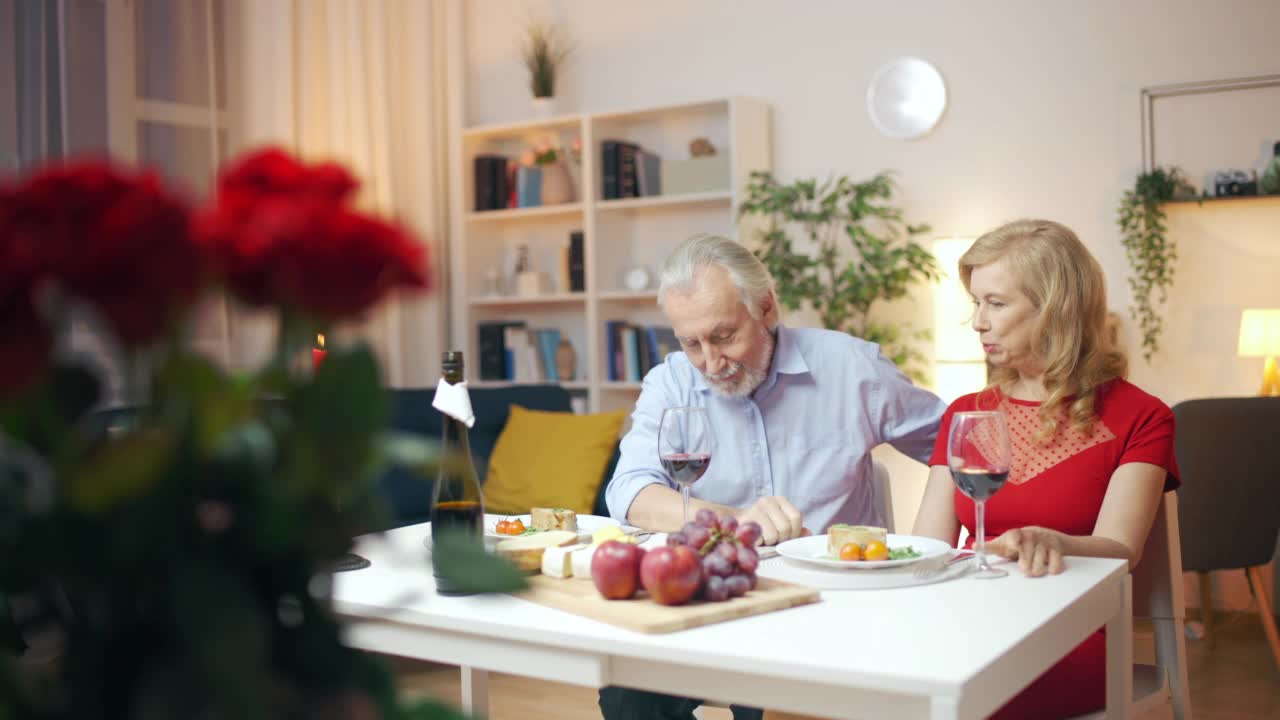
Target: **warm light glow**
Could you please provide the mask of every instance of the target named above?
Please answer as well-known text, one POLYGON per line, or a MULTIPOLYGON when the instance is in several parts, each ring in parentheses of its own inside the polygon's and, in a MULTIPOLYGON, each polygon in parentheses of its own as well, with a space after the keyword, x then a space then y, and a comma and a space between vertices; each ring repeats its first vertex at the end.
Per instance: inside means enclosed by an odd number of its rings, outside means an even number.
POLYGON ((973 243, 973 238, 942 238, 934 242, 933 253, 938 262, 941 278, 934 290, 934 333, 935 347, 934 390, 944 401, 949 403, 962 395, 978 391, 986 385, 986 372, 985 357, 976 333, 971 329, 972 303, 958 276, 958 260, 973 243))
POLYGON ((1265 396, 1280 396, 1280 372, 1277 368, 1276 356, 1280 354, 1280 309, 1246 309, 1242 314, 1238 347, 1238 355, 1242 357, 1265 357, 1262 385, 1259 394, 1265 396))
POLYGON ((1239 357, 1264 357, 1280 355, 1280 309, 1247 309, 1242 312, 1239 337, 1238 352, 1239 357))
POLYGON ((325 336, 322 334, 317 334, 317 347, 323 349, 325 346, 325 336))

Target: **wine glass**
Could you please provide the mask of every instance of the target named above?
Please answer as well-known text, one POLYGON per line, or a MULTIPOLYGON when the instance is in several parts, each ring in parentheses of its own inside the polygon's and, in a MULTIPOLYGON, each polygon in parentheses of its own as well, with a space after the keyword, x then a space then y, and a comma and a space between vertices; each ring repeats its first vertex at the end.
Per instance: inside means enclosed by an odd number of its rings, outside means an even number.
POLYGON ((977 569, 970 577, 988 579, 1006 576, 1008 572, 990 567, 985 554, 985 501, 1001 488, 1006 481, 1011 463, 1011 446, 1005 416, 999 411, 956 412, 952 418, 948 439, 948 464, 953 480, 962 493, 975 501, 976 527, 974 546, 977 569))
POLYGON ((658 435, 658 455, 664 469, 681 489, 684 522, 690 522, 689 504, 690 486, 704 475, 710 464, 714 441, 708 416, 705 409, 700 407, 673 407, 663 410, 658 435))

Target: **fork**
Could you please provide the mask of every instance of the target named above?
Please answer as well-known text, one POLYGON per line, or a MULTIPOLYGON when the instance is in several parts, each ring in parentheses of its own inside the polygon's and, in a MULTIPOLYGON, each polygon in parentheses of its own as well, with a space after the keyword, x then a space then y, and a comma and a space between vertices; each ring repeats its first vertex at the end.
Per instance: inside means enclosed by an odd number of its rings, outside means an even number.
POLYGON ((956 563, 964 561, 973 557, 973 553, 966 551, 959 551, 950 556, 943 555, 915 564, 912 574, 915 579, 927 579, 942 573, 956 563))

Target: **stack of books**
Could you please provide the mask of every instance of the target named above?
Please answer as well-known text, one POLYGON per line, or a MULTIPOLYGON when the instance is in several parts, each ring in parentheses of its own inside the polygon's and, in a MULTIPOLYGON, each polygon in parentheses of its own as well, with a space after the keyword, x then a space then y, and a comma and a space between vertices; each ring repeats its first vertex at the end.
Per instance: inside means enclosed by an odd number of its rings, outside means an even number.
POLYGON ((669 353, 680 350, 673 330, 669 327, 653 326, 641 327, 622 321, 606 321, 605 328, 607 375, 610 381, 638 382, 654 367, 662 362, 669 353))
POLYGON ((643 149, 638 144, 617 140, 604 140, 602 146, 603 199, 618 199, 662 195, 661 178, 661 158, 657 154, 643 149))

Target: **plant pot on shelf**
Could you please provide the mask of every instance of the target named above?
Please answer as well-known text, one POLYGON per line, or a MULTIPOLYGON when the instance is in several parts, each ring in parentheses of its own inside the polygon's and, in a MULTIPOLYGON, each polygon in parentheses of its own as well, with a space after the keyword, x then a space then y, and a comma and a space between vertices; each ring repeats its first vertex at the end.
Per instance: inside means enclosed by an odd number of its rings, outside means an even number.
POLYGON ((543 206, 554 205, 572 202, 575 198, 575 188, 573 180, 565 163, 561 162, 554 162, 542 165, 542 175, 541 198, 543 206))
POLYGON ((556 104, 554 96, 544 96, 542 97, 534 97, 532 101, 532 107, 534 116, 540 118, 547 118, 553 116, 556 111, 556 104))

